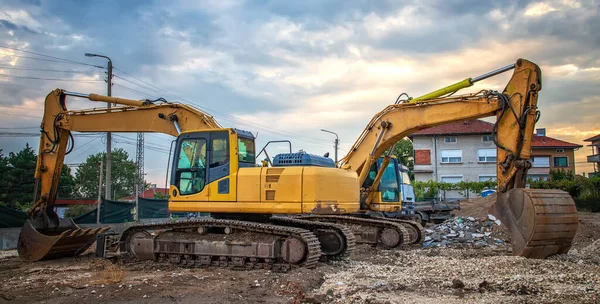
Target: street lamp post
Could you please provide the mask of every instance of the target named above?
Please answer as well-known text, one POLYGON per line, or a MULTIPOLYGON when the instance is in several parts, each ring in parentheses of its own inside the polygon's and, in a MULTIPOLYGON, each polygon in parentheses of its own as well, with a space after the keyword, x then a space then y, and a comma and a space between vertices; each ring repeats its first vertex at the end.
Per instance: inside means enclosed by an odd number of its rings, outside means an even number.
MULTIPOLYGON (((112 146, 112 141, 111 132, 107 132, 106 155, 106 178, 105 199, 111 199, 111 178, 112 146)), ((108 60, 107 87, 107 96, 111 96, 112 88, 112 74, 113 66, 112 61, 109 57, 102 55, 90 53, 85 53, 85 57, 99 57, 104 58, 108 60)), ((106 105, 110 112, 111 104, 110 102, 106 105)), ((99 173, 102 174, 102 172, 99 173)))
POLYGON ((321 130, 321 131, 333 134, 337 137, 336 138, 334 142, 335 152, 335 162, 337 165, 338 159, 338 154, 339 138, 337 134, 337 133, 328 130, 322 129, 321 130))

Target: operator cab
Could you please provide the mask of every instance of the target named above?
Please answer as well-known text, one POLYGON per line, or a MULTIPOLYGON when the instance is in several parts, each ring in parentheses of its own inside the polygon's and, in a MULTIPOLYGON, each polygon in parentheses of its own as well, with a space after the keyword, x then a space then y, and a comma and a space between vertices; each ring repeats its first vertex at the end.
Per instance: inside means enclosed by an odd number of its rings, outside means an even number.
MULTIPOLYGON (((384 171, 377 190, 381 194, 380 198, 380 202, 385 203, 396 203, 400 202, 400 182, 398 162, 397 159, 392 157, 384 171)), ((383 162, 383 158, 380 157, 370 168, 368 176, 363 184, 363 188, 367 188, 372 186, 379 170, 383 162)))
POLYGON ((206 131, 183 132, 177 139, 171 174, 171 185, 175 187, 171 192, 172 196, 197 194, 204 190, 207 184, 218 181, 218 194, 228 194, 230 186, 229 176, 231 172, 243 167, 255 167, 255 138, 251 132, 231 128, 206 131))

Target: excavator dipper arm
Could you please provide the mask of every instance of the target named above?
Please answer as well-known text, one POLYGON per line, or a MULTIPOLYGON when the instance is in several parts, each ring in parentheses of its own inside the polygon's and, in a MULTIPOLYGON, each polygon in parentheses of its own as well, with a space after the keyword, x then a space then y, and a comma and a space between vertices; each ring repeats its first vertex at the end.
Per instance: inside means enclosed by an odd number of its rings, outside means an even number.
POLYGON ((54 210, 60 174, 65 156, 73 146, 71 131, 88 132, 159 132, 175 136, 188 130, 219 129, 219 124, 209 115, 190 106, 177 103, 157 103, 147 100, 132 100, 91 94, 87 95, 56 89, 47 95, 41 129, 39 152, 35 171, 36 189, 40 188, 40 196, 35 198, 34 204, 27 212, 29 218, 26 222, 19 238, 18 251, 21 258, 30 261, 76 255, 84 251, 94 242, 97 234, 104 232, 109 228, 81 229, 72 220, 58 217, 54 210), (114 103, 121 106, 110 108, 100 108, 80 111, 68 110, 66 104, 67 96, 86 98, 93 101, 114 103))
MULTIPOLYGON (((552 254, 567 252, 577 229, 577 214, 573 200, 566 192, 555 190, 536 190, 524 189, 528 169, 532 166, 529 160, 534 127, 539 115, 537 105, 538 93, 541 89, 541 71, 537 65, 524 59, 520 59, 515 63, 513 75, 502 93, 494 91, 482 91, 472 94, 449 97, 440 97, 446 94, 471 85, 473 80, 469 79, 453 85, 451 89, 437 91, 405 103, 390 105, 373 117, 349 152, 339 163, 340 167, 356 171, 361 185, 367 177, 369 169, 377 159, 401 139, 420 130, 452 122, 493 116, 497 118, 493 131, 494 141, 497 147, 497 166, 498 198, 496 203, 490 210, 510 229, 514 254, 529 257, 542 258, 552 254)), ((376 211, 386 211, 384 205, 369 204, 368 209, 376 211)), ((377 187, 376 183, 368 189, 362 189, 362 195, 368 197, 377 187)), ((509 66, 489 74, 493 75, 513 67, 509 66)))

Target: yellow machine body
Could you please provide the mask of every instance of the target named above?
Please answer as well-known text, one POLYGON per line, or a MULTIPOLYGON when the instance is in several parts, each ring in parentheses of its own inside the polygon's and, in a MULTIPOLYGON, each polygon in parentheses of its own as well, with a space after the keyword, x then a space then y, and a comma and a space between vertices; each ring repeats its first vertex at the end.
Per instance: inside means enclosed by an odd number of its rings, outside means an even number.
MULTIPOLYGON (((180 190, 187 185, 178 174, 178 163, 184 160, 190 161, 192 156, 176 150, 174 169, 172 173, 173 178, 171 183, 169 209, 173 212, 249 213, 262 214, 293 214, 306 213, 329 214, 344 214, 358 211, 359 192, 358 177, 355 172, 333 168, 310 166, 266 167, 239 167, 248 156, 239 151, 239 133, 234 129, 218 129, 207 131, 200 131, 181 133, 179 142, 183 143, 177 145, 183 152, 187 134, 190 143, 197 142, 204 143, 207 137, 212 144, 207 153, 203 145, 200 149, 201 167, 208 162, 213 168, 208 168, 209 173, 205 180, 211 181, 191 191, 180 190), (221 137, 214 139, 210 134, 228 133, 228 142, 221 137), (221 166, 215 164, 217 159, 224 162, 221 166), (220 176, 223 172, 230 172, 224 176, 220 176), (218 175, 213 181, 212 174, 218 175)), ((253 142, 253 138, 246 136, 246 143, 253 142)), ((252 165, 254 161, 254 155, 250 155, 253 160, 246 163, 252 165)))

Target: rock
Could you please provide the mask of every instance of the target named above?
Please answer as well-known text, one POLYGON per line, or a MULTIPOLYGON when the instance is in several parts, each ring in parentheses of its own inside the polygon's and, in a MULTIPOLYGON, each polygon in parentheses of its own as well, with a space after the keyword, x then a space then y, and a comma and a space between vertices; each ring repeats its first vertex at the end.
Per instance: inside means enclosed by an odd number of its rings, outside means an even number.
POLYGON ((313 294, 306 294, 302 302, 307 303, 312 303, 316 304, 323 303, 327 302, 327 294, 315 293, 313 294))
POLYGON ((96 294, 96 291, 94 290, 91 291, 92 294, 96 294))
POLYGON ((373 286, 375 288, 381 287, 386 285, 386 283, 381 281, 378 281, 374 283, 373 286))
POLYGON ((73 293, 74 289, 70 287, 66 286, 65 287, 62 291, 62 294, 65 295, 69 295, 73 293))
POLYGON ((465 284, 460 280, 455 278, 455 279, 452 280, 452 288, 457 289, 461 289, 465 287, 465 284))
POLYGON ((143 298, 148 298, 150 296, 146 295, 143 295, 143 298))

